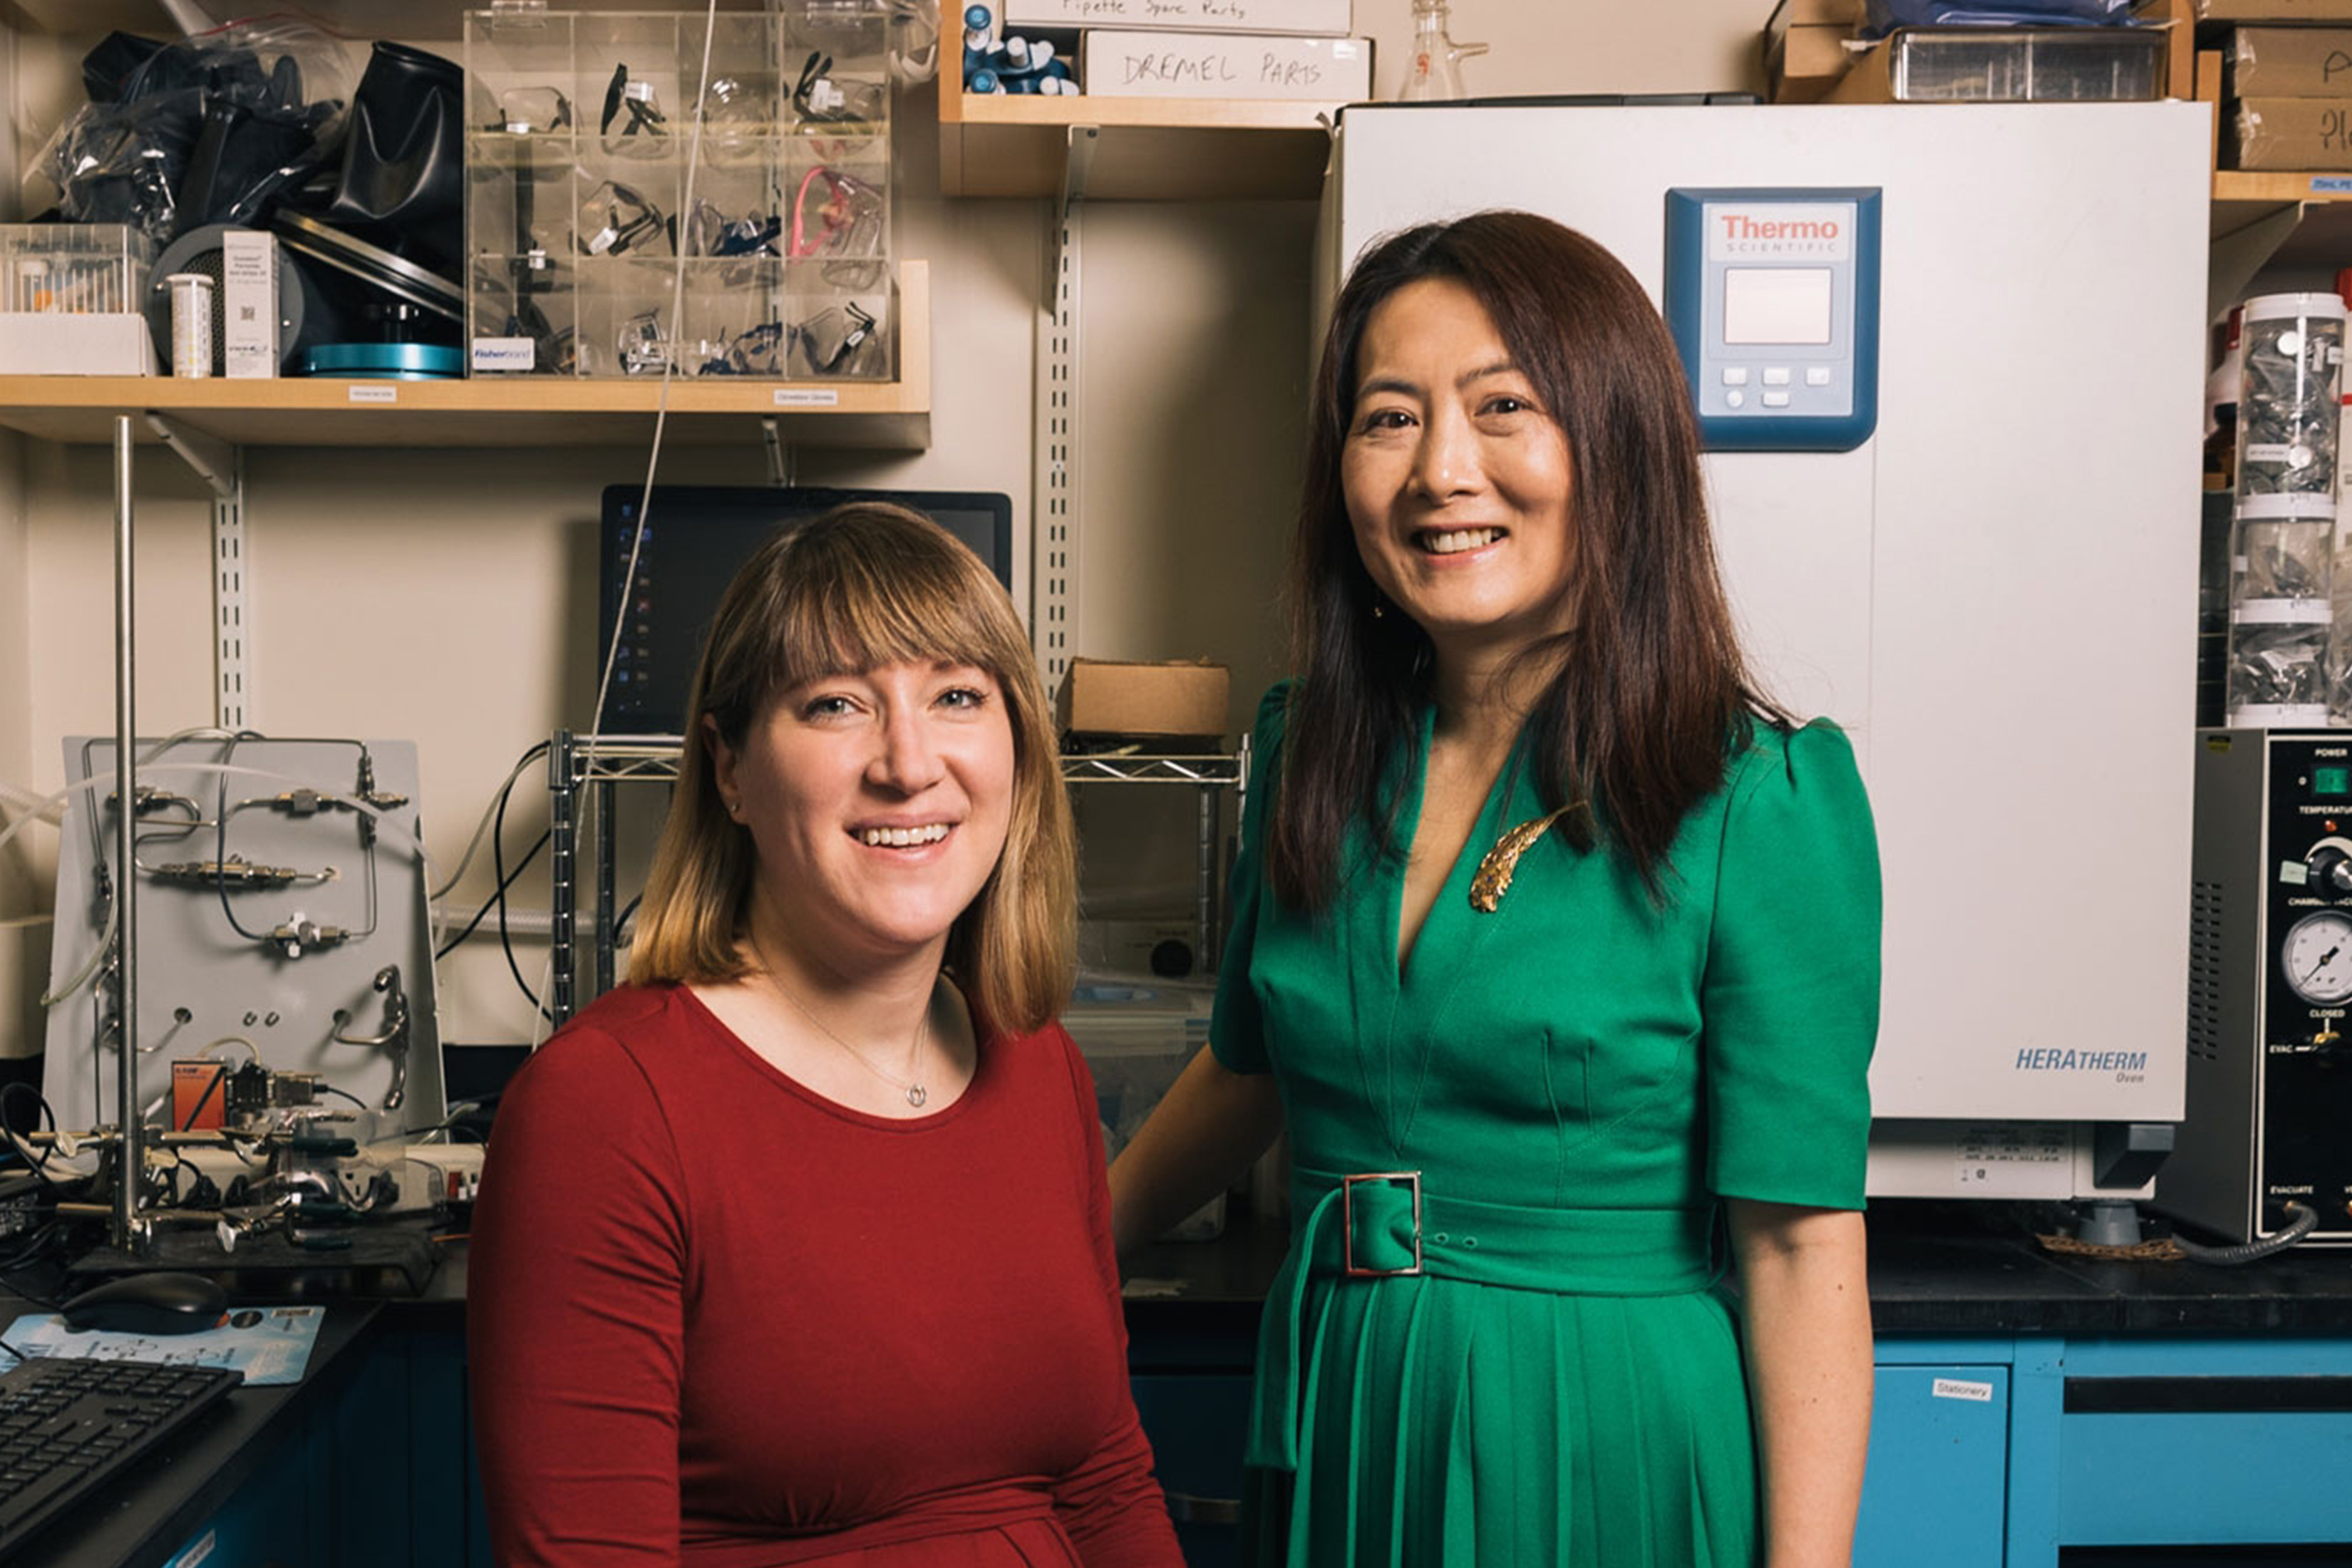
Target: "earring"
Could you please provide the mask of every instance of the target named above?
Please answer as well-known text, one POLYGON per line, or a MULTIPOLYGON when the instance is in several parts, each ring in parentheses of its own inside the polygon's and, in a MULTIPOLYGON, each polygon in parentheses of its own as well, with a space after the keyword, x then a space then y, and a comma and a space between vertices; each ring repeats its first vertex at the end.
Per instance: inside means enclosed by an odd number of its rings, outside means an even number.
POLYGON ((1381 602, 1377 600, 1371 605, 1370 613, 1372 619, 1379 620, 1384 619, 1386 615, 1386 605, 1381 602))

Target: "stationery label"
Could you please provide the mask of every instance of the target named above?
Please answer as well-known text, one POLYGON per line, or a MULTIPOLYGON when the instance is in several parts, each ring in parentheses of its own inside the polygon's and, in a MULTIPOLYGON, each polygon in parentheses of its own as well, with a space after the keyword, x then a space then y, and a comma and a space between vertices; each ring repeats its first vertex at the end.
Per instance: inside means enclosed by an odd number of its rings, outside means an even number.
POLYGON ((1993 1397, 1993 1387, 1989 1384, 1937 1377, 1931 1383, 1931 1395, 1937 1398, 1956 1399, 1990 1403, 1993 1397))

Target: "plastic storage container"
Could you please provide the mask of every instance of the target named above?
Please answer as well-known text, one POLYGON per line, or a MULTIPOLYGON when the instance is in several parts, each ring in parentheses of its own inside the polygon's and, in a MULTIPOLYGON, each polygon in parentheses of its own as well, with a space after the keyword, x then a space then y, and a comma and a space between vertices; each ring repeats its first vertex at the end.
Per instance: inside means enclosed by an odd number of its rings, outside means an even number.
POLYGON ((2240 497, 2232 536, 2227 723, 2252 728, 2325 725, 2328 721, 2327 670, 2331 637, 2335 504, 2325 493, 2279 492, 2240 497))
POLYGON ((707 39, 703 16, 661 13, 552 13, 525 21, 478 11, 466 16, 471 371, 476 374, 736 375, 806 380, 887 380, 896 374, 887 13, 877 0, 788 0, 764 14, 719 13, 707 39))
POLYGON ((2226 681, 2227 723, 2248 728, 2325 726, 2328 721, 2340 403, 2338 390, 2347 324, 2346 303, 2334 293, 2299 292, 2256 296, 2241 307, 2228 668, 2226 681))
POLYGON ((1964 28, 1897 30, 1885 40, 1890 96, 1897 101, 2148 101, 2163 97, 2166 34, 2159 28, 2105 26, 2012 29, 1964 28))
MULTIPOLYGON (((1171 983, 1149 984, 1081 984, 1061 1020, 1086 1058, 1094 1080, 1108 1158, 1116 1158, 1207 1039, 1214 984, 1171 983)), ((1222 1194, 1171 1231, 1168 1239, 1212 1239, 1223 1233, 1226 1198, 1222 1194)))
POLYGON ((152 242, 137 229, 122 225, 45 224, 0 226, 0 374, 145 374, 155 370, 155 358, 142 310, 156 251, 152 242))
POLYGON ((2241 383, 2237 406, 2238 445, 2234 488, 2242 498, 2266 493, 2315 494, 2333 498, 2336 478, 2336 447, 2341 414, 2337 390, 2347 321, 2345 301, 2334 293, 2306 292, 2260 296, 2244 302, 2241 330, 2241 383))

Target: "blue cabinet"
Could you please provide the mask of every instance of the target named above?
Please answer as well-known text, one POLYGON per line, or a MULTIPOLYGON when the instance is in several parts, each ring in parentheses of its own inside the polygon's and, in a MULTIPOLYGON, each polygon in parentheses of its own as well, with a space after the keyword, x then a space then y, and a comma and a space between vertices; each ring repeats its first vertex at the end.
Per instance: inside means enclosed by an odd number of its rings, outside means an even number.
POLYGON ((1984 1568, 2001 1562, 2011 1408, 2011 1368, 1995 1361, 1937 1359, 1948 1346, 1929 1343, 1913 1352, 1882 1345, 1874 1379, 1873 1427, 1853 1559, 1856 1568, 1984 1568))
MULTIPOLYGON (((2254 1561, 2274 1547, 2305 1563, 2352 1540, 2352 1339, 2304 1336, 1917 1337, 1886 1334, 1877 1343, 1873 1431, 1853 1560, 1859 1568, 2059 1568, 2065 1549, 2213 1546, 2253 1554, 2199 1561, 2254 1561)), ((336 1561, 352 1568, 459 1568, 489 1563, 467 1414, 462 1334, 419 1328, 383 1334, 340 1396, 285 1429, 270 1458, 190 1543, 180 1561, 237 1565, 336 1561)), ((1234 1506, 1239 1496, 1250 1381, 1231 1354, 1156 1358, 1132 1383, 1191 1568, 1224 1568, 1239 1560, 1234 1506)))

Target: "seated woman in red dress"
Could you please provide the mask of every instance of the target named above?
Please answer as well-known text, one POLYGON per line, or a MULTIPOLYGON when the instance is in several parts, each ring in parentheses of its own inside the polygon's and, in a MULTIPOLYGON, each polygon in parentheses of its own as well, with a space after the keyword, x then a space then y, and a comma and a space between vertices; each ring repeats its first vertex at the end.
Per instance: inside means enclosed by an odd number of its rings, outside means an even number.
POLYGON ((777 536, 753 555, 721 601, 696 680, 680 781, 646 891, 626 984, 586 1009, 519 1071, 499 1112, 475 1226, 467 1297, 474 1415, 494 1547, 501 1564, 1177 1564, 1181 1563, 1129 1394, 1095 1098, 1084 1061, 1052 1016, 1071 987, 1075 868, 1070 821, 1034 658, 1008 598, 976 556, 928 520, 893 507, 856 503, 777 536))

